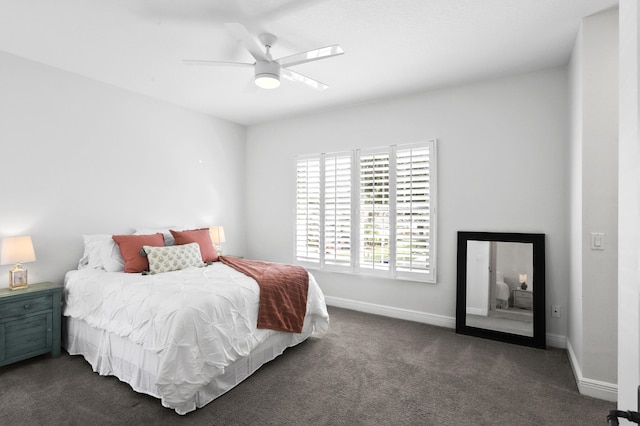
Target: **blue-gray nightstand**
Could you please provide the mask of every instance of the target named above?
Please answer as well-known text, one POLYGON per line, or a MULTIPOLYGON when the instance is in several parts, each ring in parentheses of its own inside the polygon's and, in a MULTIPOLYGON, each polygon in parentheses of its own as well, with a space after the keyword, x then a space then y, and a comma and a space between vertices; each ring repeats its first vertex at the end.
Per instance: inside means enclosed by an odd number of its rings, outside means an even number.
POLYGON ((18 290, 11 290, 7 288, 0 289, 0 366, 9 364, 49 352, 55 357, 60 354, 61 346, 61 298, 63 285, 47 282, 31 284, 26 288, 18 290))

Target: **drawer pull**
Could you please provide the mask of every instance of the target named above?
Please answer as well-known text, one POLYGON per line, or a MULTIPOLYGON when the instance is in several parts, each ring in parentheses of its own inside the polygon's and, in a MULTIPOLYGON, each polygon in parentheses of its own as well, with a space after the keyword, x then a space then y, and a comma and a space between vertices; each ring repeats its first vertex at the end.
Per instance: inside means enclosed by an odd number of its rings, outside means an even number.
POLYGON ((28 309, 32 306, 29 304, 25 304, 24 307, 24 309, 28 309))

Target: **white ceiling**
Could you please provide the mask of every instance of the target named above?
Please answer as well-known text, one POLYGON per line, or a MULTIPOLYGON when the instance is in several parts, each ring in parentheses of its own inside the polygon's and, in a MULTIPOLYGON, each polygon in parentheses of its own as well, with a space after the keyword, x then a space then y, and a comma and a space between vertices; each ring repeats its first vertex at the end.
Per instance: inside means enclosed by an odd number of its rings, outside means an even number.
POLYGON ((307 112, 337 108, 381 98, 498 76, 525 72, 567 63, 582 18, 616 5, 619 0, 0 0, 0 50, 100 81, 242 124, 249 125, 307 112), (329 90, 319 91, 285 80, 279 88, 271 91, 254 88, 251 69, 228 67, 197 67, 184 65, 181 59, 234 60, 253 62, 246 50, 227 31, 224 22, 239 22, 255 34, 270 32, 280 38, 271 51, 275 58, 337 43, 346 51, 345 55, 296 66, 291 69, 330 85, 329 90))

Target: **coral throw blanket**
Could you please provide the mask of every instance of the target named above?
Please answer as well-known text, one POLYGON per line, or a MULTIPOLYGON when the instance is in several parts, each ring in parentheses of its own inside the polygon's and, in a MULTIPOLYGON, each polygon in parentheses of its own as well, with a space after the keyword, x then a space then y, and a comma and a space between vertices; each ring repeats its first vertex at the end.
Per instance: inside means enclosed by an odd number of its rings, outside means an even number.
POLYGON ((302 267, 291 265, 243 259, 225 256, 220 256, 221 262, 256 280, 260 288, 258 319, 257 328, 297 333, 301 333, 303 326, 306 310, 309 280, 308 272, 302 267))

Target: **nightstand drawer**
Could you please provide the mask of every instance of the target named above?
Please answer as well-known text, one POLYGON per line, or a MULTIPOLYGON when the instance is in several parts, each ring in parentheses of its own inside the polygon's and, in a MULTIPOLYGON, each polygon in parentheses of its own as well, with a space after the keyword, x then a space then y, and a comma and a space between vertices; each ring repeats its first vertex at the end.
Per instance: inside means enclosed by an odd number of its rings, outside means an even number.
POLYGON ((53 298, 52 294, 42 295, 43 296, 32 297, 0 303, 0 320, 42 311, 52 310, 53 306, 53 298))
POLYGON ((4 359, 8 360, 12 358, 28 354, 45 353, 51 351, 52 345, 52 313, 44 313, 46 314, 35 315, 23 320, 7 322, 2 325, 4 329, 4 359))

